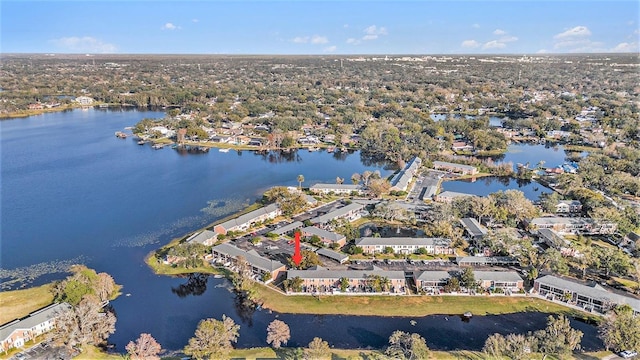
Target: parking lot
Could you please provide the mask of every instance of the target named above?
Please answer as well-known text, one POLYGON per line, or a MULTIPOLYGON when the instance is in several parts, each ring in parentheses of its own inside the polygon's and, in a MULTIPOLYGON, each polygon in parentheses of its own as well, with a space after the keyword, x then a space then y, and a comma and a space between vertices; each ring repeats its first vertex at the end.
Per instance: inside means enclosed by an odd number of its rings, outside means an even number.
POLYGON ((63 347, 54 347, 50 345, 46 342, 44 342, 16 354, 9 359, 12 360, 18 360, 41 359, 54 359, 65 360, 72 359, 73 355, 69 350, 63 347))

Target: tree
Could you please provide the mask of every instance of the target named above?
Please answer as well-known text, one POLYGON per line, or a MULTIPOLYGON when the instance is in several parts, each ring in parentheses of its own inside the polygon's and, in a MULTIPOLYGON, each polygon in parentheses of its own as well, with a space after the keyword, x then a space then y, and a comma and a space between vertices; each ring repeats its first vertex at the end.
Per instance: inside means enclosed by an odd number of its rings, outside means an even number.
POLYGON ((188 344, 183 351, 188 355, 190 355, 198 359, 209 359, 226 358, 229 352, 232 348, 232 343, 237 342, 240 326, 235 324, 234 320, 223 314, 222 320, 218 320, 210 318, 200 321, 195 332, 195 336, 190 339, 188 344))
POLYGON ((627 304, 616 308, 607 314, 605 320, 601 322, 598 328, 599 336, 603 341, 607 349, 613 349, 617 351, 629 349, 640 351, 640 316, 634 316, 633 311, 627 304))
POLYGON ((414 333, 410 334, 396 329, 389 338, 389 347, 387 348, 385 353, 389 356, 395 359, 407 359, 411 360, 416 359, 424 359, 429 357, 429 350, 424 339, 418 334, 414 333))
POLYGON ((158 355, 162 350, 161 346, 150 334, 146 333, 142 333, 136 341, 137 342, 130 341, 126 347, 127 352, 132 360, 159 360, 160 358, 158 355))
POLYGON ((116 318, 112 312, 103 312, 99 299, 92 295, 87 295, 81 300, 79 304, 64 312, 57 317, 55 321, 55 329, 52 333, 55 344, 64 346, 70 349, 78 346, 87 345, 102 345, 111 333, 112 335, 115 331, 115 326, 116 318))
POLYGON ((353 185, 357 185, 359 183, 361 179, 361 175, 359 173, 355 173, 351 175, 351 180, 353 184, 353 185))
POLYGON ((312 360, 326 358, 330 350, 330 348, 327 342, 318 337, 314 337, 314 338, 308 345, 307 349, 305 349, 305 358, 312 360))
POLYGON ((299 189, 301 189, 301 186, 302 184, 305 180, 304 176, 301 174, 297 176, 297 180, 299 183, 299 189))
POLYGON ((288 325, 284 322, 276 319, 269 324, 267 328, 267 343, 272 344, 273 347, 277 349, 283 344, 286 345, 291 336, 290 335, 290 329, 288 325))
POLYGON ((345 179, 339 177, 339 176, 337 177, 336 178, 336 184, 343 184, 344 180, 345 179))
POLYGON ((340 288, 341 292, 345 292, 348 289, 349 285, 349 278, 345 277, 343 277, 339 279, 340 284, 340 288))
POLYGON ((506 338, 502 335, 498 333, 494 333, 494 334, 488 337, 483 347, 482 351, 488 355, 492 358, 498 358, 504 356, 505 351, 507 347, 506 338))
POLYGON ((385 179, 370 179, 368 185, 368 190, 372 197, 379 197, 383 194, 389 191, 390 187, 390 183, 385 179))
POLYGON ((545 355, 556 355, 562 357, 567 357, 571 352, 579 347, 583 335, 582 331, 577 330, 572 328, 568 318, 561 315, 556 318, 552 316, 548 316, 547 326, 545 329, 539 330, 534 333, 534 337, 537 342, 537 350, 545 355))

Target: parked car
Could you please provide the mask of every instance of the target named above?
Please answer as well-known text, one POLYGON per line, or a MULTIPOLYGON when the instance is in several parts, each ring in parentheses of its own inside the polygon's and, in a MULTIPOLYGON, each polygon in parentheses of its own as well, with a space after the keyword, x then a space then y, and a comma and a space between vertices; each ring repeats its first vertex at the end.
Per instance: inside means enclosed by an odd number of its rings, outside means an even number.
POLYGON ((618 355, 623 358, 628 359, 632 358, 638 355, 639 354, 635 351, 629 350, 623 350, 625 351, 621 351, 618 355))

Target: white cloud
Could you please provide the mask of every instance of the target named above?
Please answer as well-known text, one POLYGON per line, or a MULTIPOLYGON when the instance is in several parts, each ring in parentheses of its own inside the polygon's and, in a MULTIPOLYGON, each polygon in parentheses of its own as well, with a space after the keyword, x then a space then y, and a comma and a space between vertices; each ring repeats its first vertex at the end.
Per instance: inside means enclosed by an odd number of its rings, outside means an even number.
POLYGON ((507 32, 503 30, 499 29, 495 29, 497 30, 494 30, 493 34, 496 35, 503 35, 507 34, 507 32))
POLYGON ((363 35, 362 40, 368 41, 369 40, 374 40, 378 38, 378 35, 374 34, 368 34, 364 36, 363 35))
POLYGON ((476 48, 480 47, 481 44, 478 41, 474 40, 466 40, 462 42, 461 45, 464 48, 476 48))
POLYGON ((362 42, 358 39, 354 38, 348 38, 346 41, 347 44, 357 45, 361 43, 362 42))
POLYGON ((591 35, 591 31, 585 26, 577 26, 575 27, 567 30, 554 36, 554 39, 562 40, 565 39, 572 39, 584 37, 587 37, 591 35))
POLYGON ((198 23, 199 21, 199 19, 195 18, 191 20, 193 21, 191 22, 198 23))
POLYGON ((182 27, 172 24, 174 23, 168 22, 167 23, 163 25, 162 29, 165 30, 176 30, 181 28, 182 27))
POLYGON ((513 42, 518 40, 518 38, 514 36, 510 35, 507 35, 502 37, 497 41, 504 43, 513 42))
POLYGON ((330 46, 323 48, 324 52, 335 52, 337 48, 337 46, 333 45, 334 46, 330 46))
POLYGON ((50 40, 54 45, 66 51, 82 53, 112 53, 116 52, 117 48, 115 45, 103 42, 100 40, 89 36, 81 37, 74 37, 66 37, 50 40))
POLYGON ((640 47, 638 43, 639 42, 626 43, 628 42, 622 42, 617 45, 610 51, 615 52, 636 52, 640 51, 640 47))
POLYGON ((307 36, 303 37, 299 36, 292 39, 292 42, 297 43, 308 43, 310 38, 307 36))
POLYGON ((364 29, 364 33, 368 35, 387 35, 388 33, 386 28, 384 27, 377 27, 376 25, 372 25, 364 29))
POLYGON ((315 35, 310 40, 312 44, 325 44, 329 42, 327 37, 323 36, 315 35))
POLYGON ((544 49, 541 49, 536 52, 539 54, 544 54, 548 53, 548 50, 544 49))
POLYGON ((501 49, 506 47, 506 44, 498 41, 499 40, 493 40, 484 44, 482 48, 485 49, 501 49))
POLYGON ((345 24, 344 23, 343 28, 347 29, 345 28, 349 28, 349 24, 345 24))
POLYGON ((472 27, 478 29, 476 28, 480 28, 480 24, 476 23, 472 24, 472 27))

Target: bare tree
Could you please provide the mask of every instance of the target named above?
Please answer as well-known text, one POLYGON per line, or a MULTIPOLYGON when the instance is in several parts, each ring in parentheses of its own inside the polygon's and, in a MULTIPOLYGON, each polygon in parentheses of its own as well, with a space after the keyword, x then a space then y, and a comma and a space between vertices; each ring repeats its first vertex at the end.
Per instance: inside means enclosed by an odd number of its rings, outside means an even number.
POLYGON ((158 355, 162 350, 161 346, 150 334, 146 333, 142 333, 139 337, 135 342, 130 341, 126 347, 127 352, 132 360, 157 360, 161 358, 158 355))
POLYGON ((429 350, 424 339, 420 335, 415 333, 411 334, 398 330, 393 332, 389 339, 389 346, 385 353, 395 359, 405 359, 414 360, 427 358, 429 355, 429 350))
POLYGON ((328 357, 328 354, 330 350, 329 346, 327 342, 318 337, 314 337, 314 338, 308 345, 307 349, 305 349, 305 358, 311 360, 320 359, 328 357))
POLYGON ((103 312, 98 299, 94 296, 85 296, 77 306, 73 307, 68 311, 64 312, 57 317, 55 323, 55 329, 52 333, 53 341, 58 345, 65 346, 70 349, 77 346, 86 345, 100 345, 107 339, 109 335, 115 332, 115 327, 116 317, 110 312, 103 312))
POLYGON ((98 274, 98 278, 95 285, 96 294, 97 294, 100 301, 106 301, 110 299, 116 289, 116 285, 114 280, 112 276, 108 274, 103 272, 98 274))
POLYGON ((200 322, 195 332, 195 336, 189 340, 188 344, 184 350, 187 355, 191 355, 197 359, 211 359, 226 358, 232 347, 232 343, 237 342, 238 334, 240 326, 235 324, 234 320, 223 315, 222 320, 210 319, 205 319, 200 322))
POLYGON ((275 348, 279 348, 282 344, 286 345, 291 336, 289 326, 284 322, 276 319, 269 324, 267 328, 267 337, 266 341, 270 344, 275 348))

